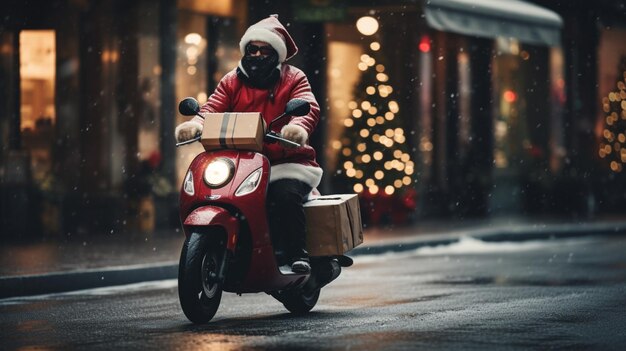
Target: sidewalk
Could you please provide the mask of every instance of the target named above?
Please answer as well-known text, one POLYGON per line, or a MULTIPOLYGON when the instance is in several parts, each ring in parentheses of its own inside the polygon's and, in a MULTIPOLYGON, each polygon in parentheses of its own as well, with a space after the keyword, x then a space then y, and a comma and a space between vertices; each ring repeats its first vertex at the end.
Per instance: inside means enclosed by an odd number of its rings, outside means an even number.
MULTIPOLYGON (((57 239, 28 244, 1 244, 0 249, 0 298, 51 293, 141 282, 146 281, 176 278, 178 259, 184 239, 181 230, 146 234, 135 234, 130 237, 124 237, 120 234, 111 233, 61 242, 57 239)), ((432 221, 422 222, 415 226, 394 228, 365 228, 364 244, 350 252, 349 256, 379 254, 390 251, 404 251, 426 246, 446 245, 468 236, 487 241, 515 241, 536 240, 593 235, 626 235, 626 218, 611 218, 589 221, 533 220, 526 218, 504 218, 469 221, 432 221)))

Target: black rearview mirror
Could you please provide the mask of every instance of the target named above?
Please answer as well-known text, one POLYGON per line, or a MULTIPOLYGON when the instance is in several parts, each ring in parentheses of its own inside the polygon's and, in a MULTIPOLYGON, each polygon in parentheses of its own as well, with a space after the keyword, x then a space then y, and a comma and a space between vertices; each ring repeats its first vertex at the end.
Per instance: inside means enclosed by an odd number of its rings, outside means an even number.
POLYGON ((200 109, 198 101, 192 97, 187 97, 180 102, 178 107, 179 111, 182 115, 189 116, 194 116, 199 113, 200 109))
POLYGON ((296 116, 302 116, 308 114, 310 111, 310 103, 304 99, 295 98, 291 100, 286 104, 285 115, 296 116))
POLYGON ((285 108, 285 112, 271 121, 268 127, 268 130, 272 130, 272 125, 286 116, 302 116, 308 114, 310 110, 310 103, 303 99, 295 98, 288 101, 285 108))

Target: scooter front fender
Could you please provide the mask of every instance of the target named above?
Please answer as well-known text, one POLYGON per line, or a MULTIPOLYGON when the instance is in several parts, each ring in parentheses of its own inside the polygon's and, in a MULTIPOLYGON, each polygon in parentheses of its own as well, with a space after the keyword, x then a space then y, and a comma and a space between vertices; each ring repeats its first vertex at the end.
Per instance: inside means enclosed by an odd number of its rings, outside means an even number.
POLYGON ((227 234, 227 248, 232 252, 234 252, 237 240, 237 235, 239 231, 239 223, 237 219, 225 209, 217 206, 202 206, 192 211, 185 219, 184 224, 185 235, 189 236, 191 232, 190 227, 207 226, 218 226, 223 228, 227 234))

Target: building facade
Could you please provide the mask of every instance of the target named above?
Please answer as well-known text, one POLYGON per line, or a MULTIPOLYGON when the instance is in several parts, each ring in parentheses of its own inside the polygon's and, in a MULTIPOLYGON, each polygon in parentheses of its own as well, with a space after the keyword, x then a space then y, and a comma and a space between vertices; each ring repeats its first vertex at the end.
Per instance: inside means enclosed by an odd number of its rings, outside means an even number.
POLYGON ((360 192, 365 218, 370 224, 401 224, 428 217, 462 218, 507 215, 590 215, 622 212, 624 204, 621 140, 622 97, 619 82, 624 80, 624 2, 605 1, 587 2, 514 1, 498 6, 486 0, 465 8, 460 0, 378 2, 361 0, 326 1, 312 0, 285 1, 113 0, 4 1, 0 6, 0 130, 0 220, 3 236, 61 236, 75 233, 140 230, 177 226, 177 192, 187 165, 201 149, 197 146, 174 148, 174 125, 186 120, 176 112, 177 101, 191 95, 204 102, 222 76, 237 65, 240 56, 238 42, 248 25, 277 12, 297 42, 301 52, 290 62, 305 71, 322 108, 322 120, 311 140, 325 171, 321 192, 360 192))
POLYGON ((183 120, 177 116, 176 102, 187 95, 204 99, 224 73, 236 66, 239 54, 238 39, 246 26, 247 3, 236 1, 205 2, 201 1, 75 1, 71 0, 43 1, 7 1, 1 4, 1 89, 4 96, 0 110, 0 130, 2 134, 1 205, 3 234, 12 235, 70 235, 77 232, 120 231, 139 228, 170 227, 177 224, 176 211, 179 168, 195 150, 176 150, 173 134, 175 125, 183 120))

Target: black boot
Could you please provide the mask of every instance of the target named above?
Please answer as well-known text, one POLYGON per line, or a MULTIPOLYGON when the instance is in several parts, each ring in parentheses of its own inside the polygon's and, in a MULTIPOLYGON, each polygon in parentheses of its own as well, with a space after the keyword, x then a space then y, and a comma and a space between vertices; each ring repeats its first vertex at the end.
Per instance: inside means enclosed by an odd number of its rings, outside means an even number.
POLYGON ((291 268, 294 273, 305 274, 310 273, 311 269, 308 253, 306 250, 302 249, 296 255, 292 255, 292 259, 291 268))

